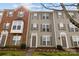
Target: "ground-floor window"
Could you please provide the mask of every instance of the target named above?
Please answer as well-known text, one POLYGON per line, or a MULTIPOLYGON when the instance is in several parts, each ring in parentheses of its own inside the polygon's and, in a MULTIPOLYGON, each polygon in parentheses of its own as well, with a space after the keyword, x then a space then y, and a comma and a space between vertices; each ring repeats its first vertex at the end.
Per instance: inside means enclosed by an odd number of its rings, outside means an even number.
POLYGON ((42 45, 46 46, 51 45, 52 41, 51 43, 51 36, 49 35, 44 35, 42 36, 41 45, 42 45))
POLYGON ((13 37, 13 45, 19 45, 20 44, 21 36, 16 35, 14 36, 13 37))
POLYGON ((79 36, 72 36, 73 46, 79 46, 79 36))

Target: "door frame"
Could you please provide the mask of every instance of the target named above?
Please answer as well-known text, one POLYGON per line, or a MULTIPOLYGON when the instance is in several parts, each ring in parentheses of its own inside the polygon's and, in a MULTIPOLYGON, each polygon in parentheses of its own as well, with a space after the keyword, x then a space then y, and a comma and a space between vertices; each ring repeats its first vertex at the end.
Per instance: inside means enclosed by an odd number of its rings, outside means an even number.
POLYGON ((36 36, 36 46, 33 48, 37 48, 37 33, 32 33, 31 36, 30 47, 34 47, 32 45, 32 36, 36 36))
MULTIPOLYGON (((66 39, 65 40, 66 40, 66 45, 68 46, 66 48, 69 48, 69 45, 68 44, 67 36, 65 32, 62 32, 60 33, 60 42, 61 42, 61 47, 63 43, 62 43, 62 36, 65 36, 66 39)), ((64 48, 65 48, 65 47, 64 48)))

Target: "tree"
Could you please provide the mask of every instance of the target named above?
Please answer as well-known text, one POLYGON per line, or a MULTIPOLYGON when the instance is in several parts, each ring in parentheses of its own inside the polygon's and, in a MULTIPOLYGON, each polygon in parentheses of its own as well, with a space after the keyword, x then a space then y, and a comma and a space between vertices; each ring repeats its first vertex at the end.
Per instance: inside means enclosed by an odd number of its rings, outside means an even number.
POLYGON ((79 4, 74 4, 76 3, 70 4, 65 4, 61 3, 56 5, 51 3, 47 4, 52 6, 43 5, 45 4, 41 3, 42 6, 47 9, 52 10, 58 10, 60 9, 56 9, 56 8, 61 7, 62 7, 62 9, 64 12, 67 18, 69 18, 69 21, 74 25, 79 28, 79 22, 78 22, 70 16, 65 6, 69 7, 68 6, 74 7, 73 6, 77 7, 78 10, 79 8, 79 4), (54 8, 54 7, 55 7, 55 8, 54 8))

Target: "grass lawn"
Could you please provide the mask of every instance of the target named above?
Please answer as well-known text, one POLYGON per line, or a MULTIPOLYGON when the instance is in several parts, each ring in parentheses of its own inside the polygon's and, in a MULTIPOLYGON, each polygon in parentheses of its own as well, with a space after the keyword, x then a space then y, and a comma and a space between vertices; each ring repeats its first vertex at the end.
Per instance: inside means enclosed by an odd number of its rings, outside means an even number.
POLYGON ((33 56, 79 56, 79 53, 74 54, 76 53, 74 53, 64 52, 35 52, 34 51, 33 56))
POLYGON ((26 52, 24 51, 0 51, 0 56, 22 56, 26 55, 26 52))

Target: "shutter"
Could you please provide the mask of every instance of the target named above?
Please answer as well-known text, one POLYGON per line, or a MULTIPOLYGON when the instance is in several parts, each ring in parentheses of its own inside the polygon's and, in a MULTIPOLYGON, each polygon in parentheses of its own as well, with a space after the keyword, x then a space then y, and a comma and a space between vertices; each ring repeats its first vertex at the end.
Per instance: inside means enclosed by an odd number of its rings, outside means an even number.
POLYGON ((58 24, 58 30, 60 30, 60 24, 58 24))
POLYGON ((31 30, 33 30, 33 24, 31 24, 31 30))
POLYGON ((40 38, 40 45, 42 45, 42 35, 40 38))
POLYGON ((68 30, 70 33, 70 28, 69 24, 67 24, 68 26, 68 30))
POLYGON ((51 35, 50 39, 51 47, 52 45, 52 37, 51 35))
POLYGON ((41 33, 43 30, 42 29, 42 25, 41 23, 40 29, 41 33))
POLYGON ((73 47, 73 42, 72 35, 70 38, 71 42, 71 46, 73 47))

